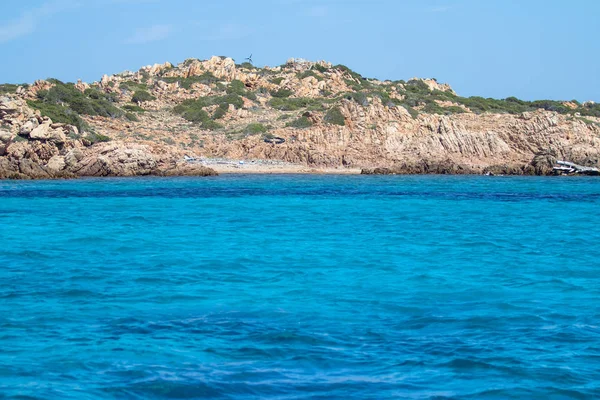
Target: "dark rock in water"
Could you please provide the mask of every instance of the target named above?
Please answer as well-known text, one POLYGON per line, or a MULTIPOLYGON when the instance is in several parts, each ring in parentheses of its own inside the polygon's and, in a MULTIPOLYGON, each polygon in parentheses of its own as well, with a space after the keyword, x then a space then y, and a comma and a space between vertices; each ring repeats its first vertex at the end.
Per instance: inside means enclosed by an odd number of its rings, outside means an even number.
POLYGON ((396 174, 391 169, 387 168, 378 168, 370 169, 366 168, 361 170, 361 174, 366 175, 385 175, 396 174))
POLYGON ((430 163, 425 161, 414 163, 404 163, 395 165, 391 167, 366 168, 361 170, 361 174, 370 175, 383 175, 400 174, 404 175, 413 174, 472 174, 478 172, 470 167, 458 164, 450 160, 444 160, 442 161, 430 163))
POLYGON ((557 161, 557 159, 555 155, 548 153, 540 153, 535 155, 531 162, 523 168, 525 174, 532 175, 553 175, 553 169, 557 161))
POLYGON ((502 165, 494 165, 484 168, 483 174, 488 175, 523 175, 524 173, 522 165, 512 165, 504 164, 502 165))
POLYGON ((217 176, 218 174, 215 170, 201 165, 177 164, 173 168, 162 171, 155 171, 154 175, 165 176, 217 176))

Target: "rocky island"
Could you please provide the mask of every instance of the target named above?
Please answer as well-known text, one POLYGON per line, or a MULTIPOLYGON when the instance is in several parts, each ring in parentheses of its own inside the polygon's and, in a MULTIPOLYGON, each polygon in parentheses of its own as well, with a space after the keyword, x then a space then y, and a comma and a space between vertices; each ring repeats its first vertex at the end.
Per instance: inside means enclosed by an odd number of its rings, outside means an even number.
POLYGON ((525 101, 514 98, 500 100, 478 97, 460 97, 450 86, 431 79, 414 78, 407 81, 382 81, 366 78, 342 65, 291 59, 281 66, 258 68, 249 63, 238 64, 228 57, 214 57, 205 61, 189 59, 177 65, 167 63, 144 67, 137 71, 104 76, 96 83, 64 83, 55 79, 39 80, 30 85, 0 84, 0 178, 28 179, 68 178, 84 176, 197 175, 205 176, 225 172, 439 173, 446 174, 551 174, 557 160, 565 160, 586 167, 598 167, 600 163, 600 104, 571 101, 525 101))

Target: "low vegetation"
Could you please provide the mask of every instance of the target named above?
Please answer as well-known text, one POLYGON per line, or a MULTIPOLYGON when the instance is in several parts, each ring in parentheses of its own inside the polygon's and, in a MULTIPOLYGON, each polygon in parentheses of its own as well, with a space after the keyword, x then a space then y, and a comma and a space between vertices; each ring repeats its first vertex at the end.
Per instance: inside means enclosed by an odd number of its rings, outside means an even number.
POLYGON ((191 122, 200 123, 203 128, 210 129, 218 129, 223 126, 215 122, 215 120, 223 118, 229 109, 229 104, 237 108, 242 108, 244 103, 243 99, 237 94, 232 93, 224 96, 210 96, 187 100, 177 106, 172 110, 176 113, 182 115, 182 117, 191 122), (208 107, 218 105, 212 116, 203 108, 208 107))
POLYGON ((27 84, 0 84, 0 94, 11 94, 16 93, 17 90, 19 86, 26 88, 29 86, 27 84))
POLYGON ((122 117, 125 113, 114 104, 115 98, 111 95, 104 93, 92 88, 88 89, 83 93, 76 89, 73 84, 66 84, 58 80, 50 79, 54 86, 48 90, 42 90, 37 93, 37 99, 28 101, 28 104, 33 108, 40 110, 41 114, 50 118, 55 122, 65 123, 77 126, 80 131, 85 131, 88 127, 79 115, 100 116, 114 118, 122 117))
POLYGON ((286 124, 286 127, 301 128, 307 128, 312 126, 313 125, 312 121, 305 116, 302 116, 297 119, 286 124))
POLYGON ((287 98, 291 96, 294 92, 291 90, 286 88, 282 88, 271 92, 271 95, 276 98, 287 98))
POLYGON ((184 89, 190 89, 194 83, 199 83, 209 85, 217 83, 220 80, 211 73, 207 71, 202 74, 198 76, 191 76, 186 78, 182 77, 162 77, 161 79, 167 83, 171 83, 178 82, 180 86, 184 89))
POLYGON ((127 104, 122 106, 123 109, 130 112, 144 112, 147 111, 143 108, 137 105, 133 104, 127 104))
POLYGON ((144 102, 155 100, 156 98, 153 96, 148 92, 144 90, 136 90, 132 97, 132 102, 137 103, 138 105, 144 102))
POLYGON ((324 117, 324 121, 327 123, 335 125, 345 126, 345 118, 338 107, 333 107, 327 111, 324 117))
POLYGON ((255 101, 257 98, 255 93, 248 91, 245 85, 242 81, 238 80, 232 80, 225 90, 227 94, 233 94, 245 97, 251 100, 255 101))
POLYGON ((264 125, 261 123, 251 123, 247 125, 247 126, 244 130, 245 133, 249 135, 260 134, 265 133, 268 131, 268 127, 264 125))
POLYGON ((311 70, 308 70, 301 73, 298 73, 297 76, 300 80, 310 77, 313 77, 319 81, 322 81, 323 79, 324 78, 320 75, 311 70))
POLYGON ((133 92, 140 90, 142 90, 147 91, 148 89, 147 85, 143 83, 140 83, 132 81, 124 81, 126 82, 121 82, 118 87, 122 90, 133 92))
POLYGON ((274 97, 269 102, 270 106, 276 109, 283 111, 294 111, 306 108, 315 106, 319 104, 319 100, 312 98, 280 98, 274 97))

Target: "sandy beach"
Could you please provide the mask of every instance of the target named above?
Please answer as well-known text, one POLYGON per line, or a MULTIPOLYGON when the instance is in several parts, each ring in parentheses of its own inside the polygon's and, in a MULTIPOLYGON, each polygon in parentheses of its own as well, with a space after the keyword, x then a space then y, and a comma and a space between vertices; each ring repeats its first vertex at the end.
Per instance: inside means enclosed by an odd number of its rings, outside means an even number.
POLYGON ((211 158, 212 159, 203 159, 196 161, 200 164, 216 171, 220 174, 237 173, 262 174, 341 174, 345 175, 354 174, 361 174, 361 168, 346 168, 342 167, 332 168, 323 168, 309 167, 305 165, 289 163, 275 160, 239 160, 211 158))

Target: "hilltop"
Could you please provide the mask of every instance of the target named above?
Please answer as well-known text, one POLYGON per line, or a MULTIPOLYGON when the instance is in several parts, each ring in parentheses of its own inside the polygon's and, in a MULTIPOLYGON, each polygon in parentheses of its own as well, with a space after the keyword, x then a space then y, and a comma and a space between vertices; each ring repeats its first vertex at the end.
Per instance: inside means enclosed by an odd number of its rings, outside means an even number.
POLYGON ((97 82, 64 83, 55 79, 39 80, 30 85, 0 85, 0 177, 69 177, 73 176, 214 174, 211 168, 239 170, 239 163, 262 165, 284 164, 296 171, 327 169, 407 173, 475 173, 548 174, 556 158, 598 167, 600 159, 600 105, 573 101, 525 101, 514 98, 500 100, 477 97, 460 97, 450 86, 431 79, 414 78, 407 81, 382 81, 365 78, 343 65, 292 59, 280 66, 257 68, 248 63, 236 64, 231 58, 213 57, 208 60, 189 59, 177 65, 168 62, 103 77, 97 82), (184 161, 190 158, 203 159, 205 165, 184 161))

